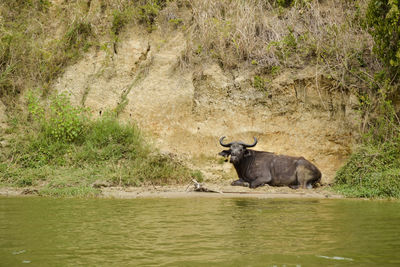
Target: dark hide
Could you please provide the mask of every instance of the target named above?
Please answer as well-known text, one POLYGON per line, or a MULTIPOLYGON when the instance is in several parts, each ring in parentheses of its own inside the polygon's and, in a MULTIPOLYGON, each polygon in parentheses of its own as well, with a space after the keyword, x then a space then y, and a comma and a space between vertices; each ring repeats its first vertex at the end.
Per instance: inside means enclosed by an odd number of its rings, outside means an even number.
POLYGON ((312 188, 316 183, 320 182, 321 177, 321 173, 316 166, 302 157, 294 157, 274 154, 269 152, 257 151, 248 149, 241 144, 235 142, 230 145, 230 150, 224 150, 218 154, 225 157, 231 156, 230 161, 234 166, 238 175, 239 179, 233 182, 232 185, 250 186, 250 188, 254 188, 268 184, 272 186, 288 186, 294 188, 302 187, 303 188, 312 188))

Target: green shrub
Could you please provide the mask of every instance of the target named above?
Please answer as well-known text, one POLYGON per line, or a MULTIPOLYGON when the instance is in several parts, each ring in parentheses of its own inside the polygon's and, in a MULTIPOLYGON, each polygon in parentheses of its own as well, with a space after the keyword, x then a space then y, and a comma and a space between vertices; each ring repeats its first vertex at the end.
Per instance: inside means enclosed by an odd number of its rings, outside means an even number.
POLYGON ((26 97, 28 110, 30 114, 36 122, 40 122, 44 120, 44 109, 40 102, 40 97, 38 97, 38 91, 33 91, 31 90, 27 92, 27 96, 26 97))
POLYGON ((366 22, 369 32, 374 39, 375 44, 373 49, 387 67, 391 70, 392 75, 400 70, 400 29, 399 25, 400 21, 400 4, 399 0, 370 0, 366 16, 366 22))
POLYGON ((391 197, 400 198, 400 145, 399 147, 400 139, 396 142, 384 143, 378 146, 370 145, 362 145, 356 152, 352 154, 345 166, 340 169, 336 176, 336 183, 334 187, 336 190, 349 196, 356 197, 391 197))
POLYGON ((150 153, 150 149, 146 144, 141 132, 135 124, 120 124, 115 117, 110 115, 111 116, 105 116, 93 121, 89 124, 85 133, 85 137, 83 145, 76 150, 76 154, 73 161, 79 163, 95 164, 107 161, 116 163, 120 160, 132 160, 136 158, 141 158, 146 157, 150 153))
POLYGON ((44 125, 46 134, 51 138, 57 141, 69 142, 73 142, 81 138, 84 130, 86 117, 83 108, 73 106, 70 101, 66 94, 55 95, 51 100, 49 116, 49 120, 44 125))
POLYGON ((378 112, 376 110, 377 118, 370 121, 371 124, 368 131, 363 136, 362 144, 350 157, 345 165, 336 173, 334 189, 346 195, 356 197, 391 197, 400 198, 400 121, 390 101, 386 99, 386 95, 382 93, 380 100, 378 112))
POLYGON ((91 188, 94 181, 100 179, 119 186, 139 186, 145 184, 161 185, 188 181, 194 177, 199 178, 202 174, 198 171, 194 172, 169 155, 162 154, 148 144, 139 128, 134 124, 130 123, 124 124, 118 121, 115 113, 110 112, 97 119, 90 119, 85 110, 71 105, 67 95, 63 94, 52 96, 49 103, 42 102, 35 92, 28 92, 27 97, 28 109, 30 113, 28 130, 21 125, 19 126, 20 133, 11 143, 9 149, 1 151, 0 178, 0 183, 23 187, 41 185, 40 193, 47 195, 72 196, 79 195, 92 195, 99 191, 91 188))
POLYGON ((49 108, 45 114, 44 108, 40 103, 39 98, 30 91, 27 95, 28 110, 34 119, 35 122, 40 126, 40 130, 48 137, 56 141, 67 142, 73 142, 77 140, 82 136, 86 121, 85 110, 82 108, 73 106, 70 102, 68 96, 64 93, 53 96, 50 99, 50 103, 49 108))

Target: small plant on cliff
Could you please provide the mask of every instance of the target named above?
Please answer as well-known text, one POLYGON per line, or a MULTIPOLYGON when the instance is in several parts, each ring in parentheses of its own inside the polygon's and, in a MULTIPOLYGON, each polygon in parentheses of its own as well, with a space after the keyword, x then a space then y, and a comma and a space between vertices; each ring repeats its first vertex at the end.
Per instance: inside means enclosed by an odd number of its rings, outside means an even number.
POLYGON ((150 32, 154 30, 155 28, 155 21, 161 9, 165 6, 166 2, 165 0, 147 0, 142 4, 137 6, 137 15, 139 22, 147 25, 147 30, 150 32))
POLYGON ((67 95, 64 93, 53 96, 50 101, 49 108, 46 113, 44 108, 39 101, 39 98, 35 96, 31 91, 27 94, 28 110, 36 123, 40 125, 40 130, 48 137, 56 141, 69 142, 75 141, 82 135, 86 120, 85 111, 83 108, 73 106, 70 101, 67 95))
POLYGON ((260 76, 256 75, 255 77, 254 75, 253 82, 253 87, 261 91, 265 90, 265 85, 266 81, 260 76))
POLYGON ((118 36, 123 27, 129 22, 129 16, 131 16, 130 11, 131 10, 126 10, 122 11, 118 10, 114 10, 113 13, 113 17, 112 21, 111 32, 116 36, 118 36))
POLYGON ((276 2, 279 6, 284 7, 288 7, 292 5, 294 1, 295 0, 276 0, 276 2))

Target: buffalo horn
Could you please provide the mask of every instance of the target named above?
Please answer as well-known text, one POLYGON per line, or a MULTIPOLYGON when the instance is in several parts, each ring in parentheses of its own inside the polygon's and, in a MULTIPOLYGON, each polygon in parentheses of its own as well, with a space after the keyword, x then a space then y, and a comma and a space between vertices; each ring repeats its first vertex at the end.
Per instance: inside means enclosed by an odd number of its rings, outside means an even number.
POLYGON ((257 143, 258 141, 256 137, 252 137, 254 138, 254 143, 250 145, 248 144, 242 143, 244 142, 240 142, 238 143, 246 147, 254 147, 257 143))
POLYGON ((226 147, 230 147, 233 143, 233 142, 226 144, 225 144, 222 142, 225 137, 226 136, 224 136, 220 138, 219 141, 221 146, 226 147))

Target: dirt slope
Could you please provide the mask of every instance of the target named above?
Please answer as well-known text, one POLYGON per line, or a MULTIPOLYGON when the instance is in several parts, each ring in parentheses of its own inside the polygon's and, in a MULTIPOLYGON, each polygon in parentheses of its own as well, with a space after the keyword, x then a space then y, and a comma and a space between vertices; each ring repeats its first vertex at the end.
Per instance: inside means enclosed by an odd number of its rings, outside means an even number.
POLYGON ((104 111, 117 108, 121 111, 120 118, 127 121, 135 121, 152 136, 159 148, 166 153, 173 153, 202 170, 208 181, 218 181, 226 184, 236 176, 231 165, 218 160, 217 154, 221 149, 218 143, 219 137, 226 135, 229 140, 239 140, 251 142, 254 135, 260 140, 256 149, 297 156, 301 155, 313 162, 322 170, 324 183, 331 183, 335 172, 343 163, 349 153, 354 138, 352 135, 357 123, 356 98, 345 92, 340 92, 335 83, 319 73, 318 66, 309 66, 296 70, 284 70, 270 82, 264 91, 253 87, 254 74, 250 66, 228 71, 221 69, 219 65, 213 62, 204 62, 193 67, 183 67, 181 59, 186 47, 185 35, 177 30, 168 33, 157 31, 150 34, 134 27, 123 33, 115 51, 94 50, 87 53, 84 59, 68 68, 65 73, 54 85, 55 90, 70 92, 75 103, 89 107, 95 116, 100 116, 104 111))

